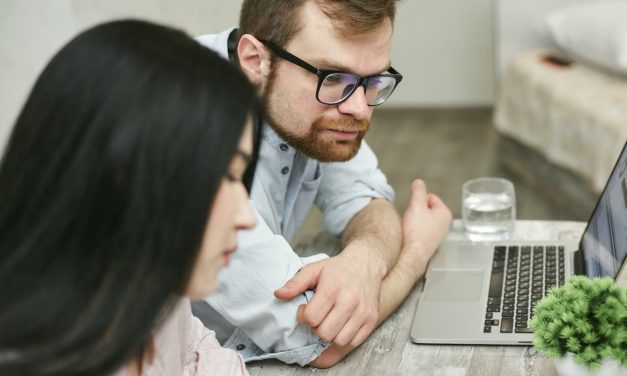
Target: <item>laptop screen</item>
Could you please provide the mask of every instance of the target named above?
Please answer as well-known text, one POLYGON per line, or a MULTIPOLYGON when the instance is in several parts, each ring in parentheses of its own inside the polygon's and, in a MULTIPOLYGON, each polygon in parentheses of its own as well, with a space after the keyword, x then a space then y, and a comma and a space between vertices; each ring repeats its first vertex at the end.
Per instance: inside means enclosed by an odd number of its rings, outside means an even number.
POLYGON ((582 238, 580 246, 585 258, 586 273, 589 277, 606 276, 615 277, 620 269, 627 253, 627 142, 615 167, 591 217, 582 238))

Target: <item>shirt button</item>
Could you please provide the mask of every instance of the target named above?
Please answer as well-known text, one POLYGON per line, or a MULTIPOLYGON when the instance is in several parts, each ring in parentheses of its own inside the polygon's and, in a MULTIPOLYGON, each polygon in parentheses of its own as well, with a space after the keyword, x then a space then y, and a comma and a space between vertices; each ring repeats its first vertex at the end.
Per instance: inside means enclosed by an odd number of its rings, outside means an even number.
POLYGON ((245 349, 247 347, 243 344, 239 344, 236 346, 236 350, 240 351, 245 349))
POLYGON ((289 172, 289 167, 284 167, 281 171, 282 174, 285 175, 289 172))
POLYGON ((287 144, 283 143, 281 144, 280 145, 280 149, 283 151, 287 151, 289 148, 287 144))

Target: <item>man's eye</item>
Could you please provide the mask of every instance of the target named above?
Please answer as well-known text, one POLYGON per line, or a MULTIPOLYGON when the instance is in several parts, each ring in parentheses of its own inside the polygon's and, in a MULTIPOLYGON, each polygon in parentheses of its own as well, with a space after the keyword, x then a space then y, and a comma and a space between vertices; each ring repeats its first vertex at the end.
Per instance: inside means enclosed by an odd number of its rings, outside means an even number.
POLYGON ((382 83, 382 81, 381 77, 372 77, 368 82, 368 86, 369 88, 373 88, 380 87, 382 83))
POLYGON ((337 74, 331 74, 326 77, 323 82, 324 85, 329 86, 336 85, 342 83, 342 78, 337 74))

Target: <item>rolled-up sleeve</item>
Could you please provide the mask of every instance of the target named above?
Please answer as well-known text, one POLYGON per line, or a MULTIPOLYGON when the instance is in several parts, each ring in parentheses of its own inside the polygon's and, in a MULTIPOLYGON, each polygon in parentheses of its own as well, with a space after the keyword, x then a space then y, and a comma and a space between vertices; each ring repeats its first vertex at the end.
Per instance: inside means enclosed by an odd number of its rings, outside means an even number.
POLYGON ((295 363, 305 365, 317 358, 328 345, 313 333, 310 328, 300 325, 297 320, 297 312, 299 305, 306 304, 313 293, 303 294, 289 301, 276 300, 273 293, 298 272, 305 264, 326 258, 325 253, 306 258, 299 257, 283 237, 272 233, 256 210, 258 224, 253 230, 240 232, 238 236, 239 249, 234 253, 229 266, 220 272, 217 290, 205 300, 232 325, 237 328, 223 346, 237 350, 248 361, 271 358, 276 358, 286 363, 295 363))
POLYGON ((324 228, 330 233, 337 235, 341 234, 350 220, 374 198, 382 198, 392 201, 394 200, 394 190, 388 183, 386 177, 378 167, 378 161, 374 153, 364 140, 360 149, 354 158, 347 162, 323 164, 323 176, 315 202, 323 214, 324 222, 324 228))

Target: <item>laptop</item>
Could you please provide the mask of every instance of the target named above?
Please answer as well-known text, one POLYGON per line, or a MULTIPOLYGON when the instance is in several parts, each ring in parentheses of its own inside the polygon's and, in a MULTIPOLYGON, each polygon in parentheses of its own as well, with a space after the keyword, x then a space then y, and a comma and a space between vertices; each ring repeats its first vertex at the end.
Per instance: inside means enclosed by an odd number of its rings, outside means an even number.
POLYGON ((616 279, 624 265, 627 252, 627 142, 594 209, 580 242, 532 242, 518 241, 473 243, 469 241, 454 241, 444 242, 431 260, 426 273, 424 288, 417 307, 411 333, 411 341, 421 344, 528 345, 532 343, 532 333, 528 326, 535 304, 554 286, 563 285, 570 275, 610 276, 616 279))

